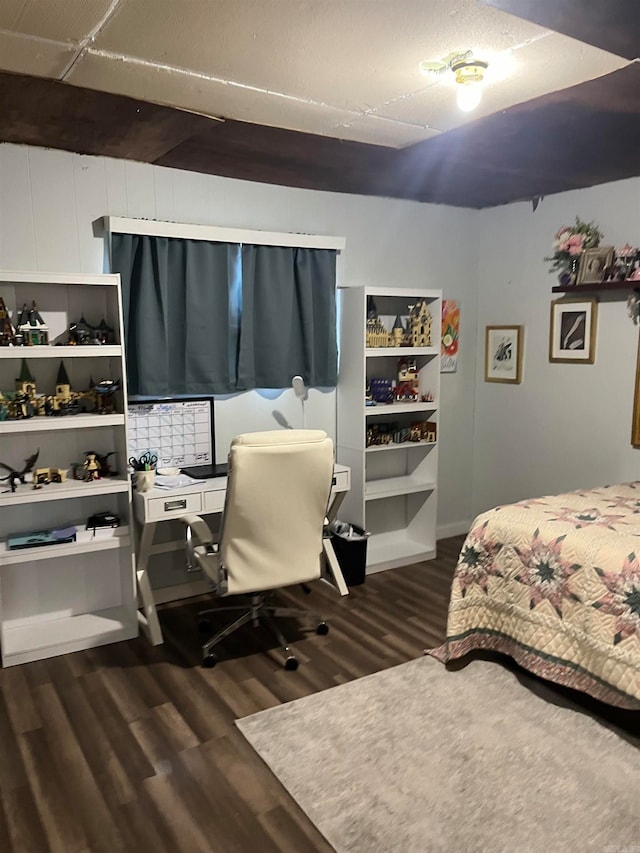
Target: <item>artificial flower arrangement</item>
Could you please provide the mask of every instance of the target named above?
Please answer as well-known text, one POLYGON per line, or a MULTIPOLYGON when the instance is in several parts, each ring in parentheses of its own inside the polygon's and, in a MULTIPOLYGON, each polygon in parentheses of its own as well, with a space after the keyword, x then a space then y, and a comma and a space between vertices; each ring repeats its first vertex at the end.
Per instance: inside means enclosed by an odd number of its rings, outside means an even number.
POLYGON ((576 217, 575 225, 571 226, 563 226, 556 232, 552 244, 553 254, 549 257, 543 259, 551 264, 550 272, 565 271, 575 268, 577 261, 584 250, 598 247, 603 236, 597 225, 593 222, 586 222, 576 217))

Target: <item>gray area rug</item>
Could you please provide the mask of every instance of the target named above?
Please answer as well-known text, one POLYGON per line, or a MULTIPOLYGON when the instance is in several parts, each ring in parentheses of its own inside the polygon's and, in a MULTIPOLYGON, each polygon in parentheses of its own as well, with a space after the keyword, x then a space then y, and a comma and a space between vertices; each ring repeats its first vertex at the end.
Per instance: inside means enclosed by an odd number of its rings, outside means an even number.
POLYGON ((237 720, 238 727, 335 850, 363 853, 476 853, 569 853, 573 851, 640 851, 640 751, 614 732, 580 712, 551 704, 528 690, 513 673, 492 662, 476 661, 453 673, 432 657, 424 657, 382 672, 237 720))

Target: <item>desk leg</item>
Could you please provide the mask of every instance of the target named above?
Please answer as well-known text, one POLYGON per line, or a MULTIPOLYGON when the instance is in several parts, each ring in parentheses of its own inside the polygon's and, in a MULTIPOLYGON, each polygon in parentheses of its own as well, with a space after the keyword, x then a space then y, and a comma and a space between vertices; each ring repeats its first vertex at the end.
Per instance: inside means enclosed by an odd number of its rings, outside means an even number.
POLYGON ((329 506, 327 513, 327 522, 328 524, 332 523, 335 519, 337 515, 339 509, 343 501, 346 496, 347 492, 342 492, 334 493, 333 498, 329 506))
MULTIPOLYGON (((349 595, 349 590, 344 579, 343 575, 334 551, 333 545, 330 538, 323 538, 323 547, 326 563, 331 574, 335 582, 335 586, 338 590, 341 596, 349 595)), ((327 578, 321 578, 333 586, 327 578)))
POLYGON ((136 559, 136 573, 139 599, 143 612, 138 611, 138 616, 141 627, 152 645, 159 645, 163 643, 163 638, 152 590, 147 569, 156 527, 156 523, 143 524, 136 559))
MULTIPOLYGON (((325 558, 325 564, 333 578, 334 582, 333 584, 326 576, 321 579, 338 590, 341 596, 349 595, 349 590, 345 581, 334 550, 330 536, 323 538, 323 547, 325 558)), ((325 524, 327 527, 335 520, 338 511, 346 495, 346 492, 334 493, 333 498, 328 509, 325 524)))

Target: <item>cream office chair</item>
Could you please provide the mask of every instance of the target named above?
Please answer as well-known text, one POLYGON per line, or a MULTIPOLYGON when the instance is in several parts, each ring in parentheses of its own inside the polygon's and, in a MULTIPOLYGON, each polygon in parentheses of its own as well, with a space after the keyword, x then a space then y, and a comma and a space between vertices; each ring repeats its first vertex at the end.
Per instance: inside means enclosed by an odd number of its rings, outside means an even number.
POLYGON ((257 626, 261 621, 270 629, 284 649, 286 669, 297 669, 298 662, 273 617, 315 617, 317 634, 328 634, 328 625, 309 611, 271 605, 269 592, 282 587, 309 582, 320 577, 323 557, 323 531, 333 476, 333 443, 322 430, 279 430, 244 434, 236 437, 230 447, 228 481, 219 544, 215 544, 213 534, 204 520, 196 515, 183 516, 182 520, 187 526, 187 562, 202 568, 211 580, 218 596, 251 594, 251 606, 235 605, 205 610, 199 616, 220 611, 244 611, 237 619, 206 642, 202 648, 204 666, 214 666, 217 659, 212 650, 220 641, 249 621, 257 626))

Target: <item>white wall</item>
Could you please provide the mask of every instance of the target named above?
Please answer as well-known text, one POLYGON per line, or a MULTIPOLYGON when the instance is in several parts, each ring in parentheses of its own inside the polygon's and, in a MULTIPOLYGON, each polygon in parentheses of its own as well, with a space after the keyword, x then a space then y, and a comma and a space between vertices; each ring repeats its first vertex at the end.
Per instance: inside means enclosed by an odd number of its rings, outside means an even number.
POLYGON ((556 282, 543 258, 551 253, 551 239, 561 225, 574 223, 576 217, 597 222, 604 233, 603 245, 639 244, 640 236, 640 179, 629 180, 544 198, 534 213, 529 202, 480 212, 478 270, 479 299, 475 378, 476 384, 472 506, 474 514, 501 503, 584 487, 640 479, 640 452, 630 447, 630 441, 638 330, 627 316, 625 294, 613 302, 599 302, 598 309, 595 364, 557 364, 548 361, 550 303, 560 297, 550 292, 556 282), (520 386, 484 383, 484 327, 489 324, 525 324, 524 380, 520 386))
MULTIPOLYGON (((65 152, 4 144, 0 146, 0 267, 6 269, 97 272, 104 271, 104 241, 93 234, 92 222, 105 215, 136 217, 223 226, 346 236, 346 249, 343 261, 343 284, 360 285, 442 288, 446 297, 460 299, 462 311, 461 347, 458 373, 442 375, 439 516, 439 527, 444 535, 463 530, 471 515, 471 493, 476 312, 475 240, 472 225, 481 215, 470 211, 403 201, 285 188, 186 172, 126 161, 70 154, 65 152)), ((237 431, 275 427, 274 409, 295 427, 304 425, 301 404, 290 391, 273 394, 252 392, 221 401, 215 410, 219 447, 225 447, 237 431)), ((311 392, 305 411, 306 425, 322 427, 335 436, 335 393, 311 392)))
MULTIPOLYGON (((535 212, 525 203, 476 212, 410 202, 285 188, 196 174, 136 163, 5 144, 0 145, 0 268, 97 272, 104 270, 104 242, 93 234, 92 221, 105 215, 140 217, 258 229, 341 235, 347 238, 342 281, 348 285, 441 287, 446 297, 460 299, 462 310, 461 348, 458 372, 441 376, 439 534, 460 533, 473 515, 499 503, 608 482, 640 478, 640 454, 629 446, 638 330, 627 317, 624 300, 599 303, 595 365, 550 364, 548 360, 549 313, 554 280, 543 260, 557 227, 576 218, 597 220, 608 244, 637 243, 640 238, 640 178, 544 198, 535 212), (520 386, 484 383, 484 326, 522 322, 526 329, 524 377, 520 386)), ((295 427, 304 425, 301 403, 290 391, 241 394, 218 405, 217 427, 222 448, 238 430, 274 427, 276 410, 295 427)), ((320 426, 335 436, 335 394, 312 391, 304 413, 307 426, 320 426)))

